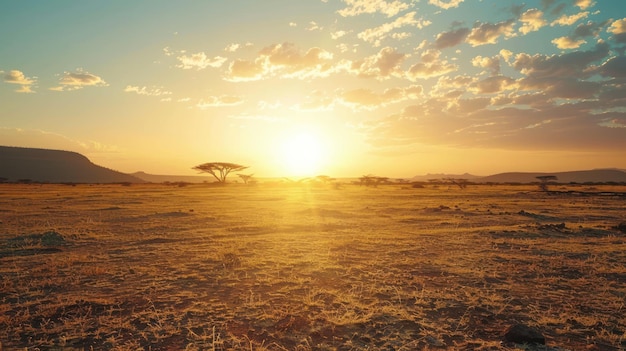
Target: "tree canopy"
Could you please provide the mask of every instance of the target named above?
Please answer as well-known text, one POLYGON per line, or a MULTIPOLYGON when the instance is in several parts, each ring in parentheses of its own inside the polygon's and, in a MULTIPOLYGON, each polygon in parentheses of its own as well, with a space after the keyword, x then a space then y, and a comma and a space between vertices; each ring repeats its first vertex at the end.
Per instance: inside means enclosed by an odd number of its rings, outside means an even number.
POLYGON ((226 178, 230 172, 235 171, 240 171, 248 168, 249 167, 233 163, 221 162, 211 162, 199 165, 192 168, 202 172, 208 173, 212 175, 216 178, 219 183, 226 183, 226 178))
POLYGON ((537 176, 536 178, 540 180, 539 186, 540 190, 547 192, 548 190, 548 183, 551 181, 556 181, 558 178, 556 176, 552 175, 546 175, 542 176, 537 176))

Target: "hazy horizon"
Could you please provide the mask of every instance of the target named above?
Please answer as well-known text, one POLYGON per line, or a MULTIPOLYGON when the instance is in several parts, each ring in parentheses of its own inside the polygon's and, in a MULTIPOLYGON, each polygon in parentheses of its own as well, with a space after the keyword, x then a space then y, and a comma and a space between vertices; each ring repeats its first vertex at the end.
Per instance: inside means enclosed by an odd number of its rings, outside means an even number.
POLYGON ((476 1, 456 0, 313 0, 295 3, 287 0, 226 2, 172 2, 139 0, 131 3, 116 1, 102 3, 30 1, 0 3, 0 97, 4 111, 0 116, 0 145, 77 151, 98 165, 126 173, 142 172, 169 175, 197 175, 191 168, 205 162, 219 161, 250 165, 249 172, 261 177, 328 175, 335 177, 355 177, 366 173, 399 178, 430 173, 489 175, 504 172, 554 172, 606 168, 626 168, 626 55, 626 8, 619 2, 583 0, 476 1))

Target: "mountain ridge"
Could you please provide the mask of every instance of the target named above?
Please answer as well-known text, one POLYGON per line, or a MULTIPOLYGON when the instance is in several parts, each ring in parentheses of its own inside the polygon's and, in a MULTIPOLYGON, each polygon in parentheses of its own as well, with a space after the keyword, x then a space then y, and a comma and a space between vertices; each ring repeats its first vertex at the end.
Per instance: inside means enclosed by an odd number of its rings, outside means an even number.
MULTIPOLYGON (((213 178, 207 175, 188 176, 184 175, 160 175, 137 172, 129 174, 116 171, 94 164, 85 156, 77 152, 58 150, 4 146, 0 146, 0 180, 9 182, 26 181, 50 183, 155 183, 178 182, 198 183, 213 182, 213 178)), ((459 174, 448 174, 440 173, 415 176, 410 181, 427 181, 431 179, 442 179, 447 178, 464 179, 476 183, 535 183, 539 181, 536 177, 549 175, 556 177, 555 183, 600 183, 607 182, 626 183, 626 170, 615 168, 600 168, 596 169, 559 172, 506 172, 485 176, 478 176, 467 173, 459 174)))
POLYGON ((86 157, 79 153, 71 151, 5 146, 0 146, 0 177, 10 182, 25 181, 52 183, 142 183, 145 182, 138 178, 94 164, 86 157))
POLYGON ((531 183, 540 181, 536 177, 543 176, 556 176, 555 183, 590 183, 617 182, 619 183, 626 182, 626 172, 616 169, 595 169, 593 170, 586 170, 555 172, 504 172, 475 179, 474 181, 484 183, 488 182, 499 183, 531 183))

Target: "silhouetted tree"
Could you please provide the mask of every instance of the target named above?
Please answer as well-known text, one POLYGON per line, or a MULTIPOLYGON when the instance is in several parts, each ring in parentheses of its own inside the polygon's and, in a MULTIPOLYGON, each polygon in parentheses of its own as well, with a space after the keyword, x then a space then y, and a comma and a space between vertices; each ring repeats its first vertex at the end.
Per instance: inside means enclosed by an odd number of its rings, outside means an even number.
POLYGON ((546 175, 544 176, 537 176, 536 178, 540 180, 539 187, 541 191, 548 192, 548 185, 550 181, 554 181, 557 180, 557 177, 553 175, 546 175))
POLYGON ((443 180, 451 183, 457 185, 460 189, 464 189, 466 188, 468 184, 468 180, 466 179, 448 178, 444 178, 443 180))
POLYGON ((209 163, 205 163, 191 168, 199 171, 209 173, 215 177, 219 183, 226 183, 226 178, 230 172, 235 171, 240 171, 248 168, 248 166, 243 166, 238 164, 221 162, 213 162, 209 163))
POLYGON ((370 175, 366 175, 359 178, 359 185, 371 186, 376 187, 380 184, 383 183, 389 183, 389 178, 387 177, 381 177, 370 175))
POLYGON ((242 174, 238 174, 238 175, 242 180, 245 183, 243 184, 248 184, 252 178, 254 174, 248 174, 250 175, 242 174))

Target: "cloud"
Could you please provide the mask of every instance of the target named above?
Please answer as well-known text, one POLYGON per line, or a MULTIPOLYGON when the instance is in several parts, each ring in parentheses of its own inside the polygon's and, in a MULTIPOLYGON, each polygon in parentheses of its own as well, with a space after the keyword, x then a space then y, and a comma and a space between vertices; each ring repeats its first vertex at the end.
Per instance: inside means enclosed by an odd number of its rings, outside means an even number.
POLYGON ((626 113, 593 113, 585 102, 565 104, 547 103, 543 94, 533 94, 524 100, 518 99, 513 101, 518 104, 525 103, 530 107, 512 107, 494 108, 486 98, 441 99, 433 98, 418 104, 408 106, 399 113, 388 116, 378 122, 369 132, 368 141, 377 146, 427 144, 466 148, 495 148, 511 150, 575 150, 579 151, 600 150, 613 150, 626 147, 623 125, 626 120, 626 113))
POLYGON ((381 13, 388 17, 392 17, 409 8, 409 5, 401 1, 377 0, 343 0, 347 7, 338 11, 339 14, 344 17, 350 17, 365 14, 381 13))
POLYGON ((307 112, 316 111, 320 112, 323 111, 331 111, 335 104, 335 98, 331 96, 324 91, 320 90, 314 90, 306 96, 305 101, 293 107, 294 110, 299 111, 309 111, 307 112))
POLYGON ((320 31, 324 28, 320 26, 314 21, 310 21, 309 24, 309 26, 307 28, 308 31, 320 31))
POLYGON ((333 54, 327 51, 317 47, 310 48, 304 53, 292 43, 284 43, 282 44, 276 44, 263 48, 259 53, 257 58, 253 60, 243 60, 239 59, 232 62, 229 66, 225 79, 233 82, 259 80, 267 77, 276 76, 284 78, 295 78, 304 79, 327 76, 334 70, 333 63, 333 54))
POLYGON ((613 34, 613 40, 614 40, 618 43, 626 44, 626 18, 625 18, 614 21, 607 30, 609 32, 613 34))
POLYGON ((219 96, 211 96, 201 100, 196 106, 201 109, 205 109, 213 107, 234 106, 239 105, 243 103, 243 99, 239 97, 235 96, 225 95, 219 96))
POLYGON ((596 23, 597 22, 589 21, 585 24, 581 24, 576 27, 571 37, 575 39, 587 37, 597 37, 601 31, 608 23, 608 21, 604 21, 596 23))
MULTIPOLYGON (((442 75, 430 90, 397 113, 389 115, 377 121, 366 132, 368 142, 379 147, 419 144, 426 144, 465 148, 495 148, 511 150, 608 150, 625 149, 626 103, 626 56, 611 51, 608 43, 600 41, 590 50, 550 55, 519 53, 515 55, 509 51, 501 50, 499 54, 490 57, 476 56, 471 61, 474 66, 484 68, 489 76, 483 79, 468 75, 442 75), (523 75, 517 79, 502 75, 501 63, 508 64, 523 75)), ((373 109, 384 104, 383 94, 361 89, 343 97, 344 103, 351 102, 361 108, 373 109)), ((420 68, 441 63, 441 54, 435 50, 428 50, 421 55, 420 68)))
POLYGON ((527 34, 531 32, 537 31, 548 23, 543 17, 543 12, 537 9, 529 9, 521 15, 520 19, 519 19, 522 25, 518 30, 523 34, 527 34))
POLYGON ((608 60, 599 67, 598 72, 602 75, 606 77, 621 78, 626 78, 626 56, 616 56, 618 57, 613 57, 608 60))
POLYGON ((609 32, 615 34, 619 34, 626 33, 626 18, 625 18, 613 21, 607 30, 609 32))
POLYGON ((587 51, 579 51, 558 55, 548 56, 539 54, 531 55, 523 53, 517 55, 512 65, 516 70, 529 77, 540 78, 552 78, 575 77, 582 78, 590 74, 585 69, 592 63, 607 57, 609 53, 609 45, 603 42, 599 42, 593 50, 587 51))
POLYGON ((0 74, 3 74, 3 79, 5 83, 16 84, 20 87, 14 91, 21 93, 34 93, 32 87, 36 82, 37 78, 32 78, 26 77, 22 71, 16 70, 12 70, 6 73, 0 70, 0 74))
POLYGON ((382 94, 378 94, 369 89, 357 89, 346 91, 340 94, 339 100, 343 104, 357 110, 361 109, 372 110, 392 104, 411 99, 416 99, 422 94, 423 90, 422 86, 416 85, 412 85, 405 88, 394 88, 386 89, 382 94))
POLYGON ((352 62, 351 66, 349 70, 353 73, 360 77, 375 78, 381 80, 389 78, 392 76, 402 76, 401 65, 407 57, 409 55, 397 52, 393 47, 385 47, 376 54, 366 58, 364 60, 352 62))
POLYGON ((407 78, 412 81, 443 75, 457 70, 458 66, 447 62, 446 60, 440 60, 439 57, 441 53, 440 51, 431 49, 422 54, 421 58, 421 62, 416 63, 411 66, 406 73, 407 78))
POLYGON ((217 68, 222 66, 227 59, 225 57, 217 56, 212 58, 208 58, 204 52, 200 52, 190 55, 183 55, 176 57, 180 62, 180 64, 176 66, 183 69, 192 69, 201 70, 210 67, 217 68))
POLYGON ((429 0, 429 4, 445 9, 455 8, 459 6, 464 0, 429 0))
POLYGON ((78 90, 83 88, 87 86, 97 86, 99 87, 108 85, 102 78, 98 76, 85 71, 81 69, 79 69, 74 72, 64 72, 62 76, 60 77, 59 82, 60 85, 49 89, 55 91, 67 91, 78 90))
POLYGON ((237 82, 246 81, 251 81, 258 80, 262 79, 265 73, 263 58, 252 61, 238 59, 230 63, 227 73, 226 80, 237 82))
POLYGON ((423 19, 415 19, 416 12, 410 12, 397 18, 393 21, 374 28, 370 28, 358 34, 357 37, 376 46, 380 46, 382 40, 387 38, 388 34, 394 30, 406 26, 415 26, 420 29, 421 29, 431 24, 431 22, 423 19))
POLYGON ((509 77, 504 76, 500 75, 495 75, 477 82, 476 82, 469 86, 469 89, 479 94, 494 94, 501 93, 507 90, 517 89, 517 84, 515 80, 509 77))
POLYGON ((336 40, 346 35, 348 32, 343 30, 339 30, 331 33, 331 38, 335 40, 336 40))
POLYGON ((590 37, 598 37, 601 31, 608 23, 608 21, 597 23, 590 21, 585 24, 578 25, 575 29, 570 35, 553 39, 551 42, 555 45, 560 49, 574 49, 578 48, 588 42, 581 38, 590 37))
POLYGON ((487 44, 495 44, 500 36, 509 37, 514 36, 514 20, 506 20, 495 24, 487 23, 477 24, 471 31, 467 38, 467 42, 474 47, 487 44))
POLYGON ((568 26, 572 25, 578 21, 582 19, 587 18, 589 14, 589 12, 585 11, 570 16, 564 15, 561 16, 549 24, 552 26, 560 25, 561 26, 568 26))
POLYGON ((453 31, 439 33, 437 36, 434 44, 437 49, 441 49, 455 46, 462 43, 470 33, 470 29, 466 28, 460 28, 453 31))
POLYGON ((574 2, 575 6, 577 6, 582 9, 586 9, 595 5, 595 1, 591 0, 575 0, 574 2))
POLYGON ((132 92, 136 93, 140 95, 150 96, 154 96, 171 95, 172 93, 161 88, 155 87, 149 87, 143 86, 143 87, 127 85, 123 92, 132 92))
POLYGON ((305 53, 299 49, 292 43, 284 43, 270 46, 263 49, 259 54, 265 59, 266 65, 270 71, 279 72, 280 77, 298 78, 302 79, 306 78, 326 76, 332 71, 333 67, 332 63, 333 54, 318 47, 309 48, 305 53))
POLYGON ((584 44, 586 43, 586 41, 582 39, 573 39, 570 37, 558 37, 560 38, 556 38, 551 41, 557 48, 562 49, 574 49, 578 48, 584 44))
POLYGON ((474 66, 478 67, 485 68, 489 71, 491 75, 496 75, 500 73, 500 56, 488 57, 476 56, 471 61, 474 66))
POLYGON ((240 44, 236 43, 232 43, 230 44, 224 48, 224 51, 229 52, 236 52, 241 46, 240 44))

